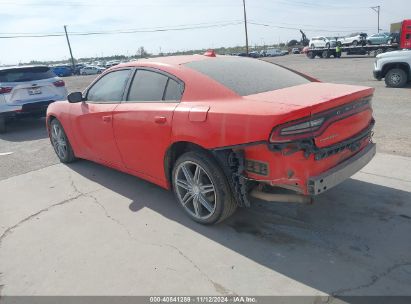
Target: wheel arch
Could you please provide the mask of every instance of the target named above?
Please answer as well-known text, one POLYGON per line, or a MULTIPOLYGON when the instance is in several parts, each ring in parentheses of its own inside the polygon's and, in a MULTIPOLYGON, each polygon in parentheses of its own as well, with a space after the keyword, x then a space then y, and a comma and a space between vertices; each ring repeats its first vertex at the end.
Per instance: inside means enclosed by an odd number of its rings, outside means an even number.
POLYGON ((171 176, 174 165, 178 158, 185 153, 191 151, 199 151, 206 152, 209 156, 214 158, 211 152, 207 149, 195 143, 186 141, 178 141, 171 144, 166 151, 164 158, 164 172, 168 186, 171 188, 171 180, 172 180, 171 176))
POLYGON ((55 119, 57 119, 57 116, 54 114, 49 114, 48 116, 47 114, 46 123, 48 135, 50 135, 50 126, 51 122, 55 119))
POLYGON ((383 66, 382 71, 382 77, 385 77, 389 70, 396 68, 397 68, 404 70, 407 74, 409 79, 411 72, 410 74, 411 69, 409 64, 405 62, 396 62, 394 63, 388 63, 383 66))
POLYGON ((210 150, 192 142, 182 141, 178 142, 174 142, 167 150, 164 157, 164 167, 167 184, 169 188, 172 188, 172 173, 174 165, 179 157, 185 153, 191 151, 200 151, 207 154, 211 158, 220 166, 226 177, 232 193, 236 199, 237 205, 241 207, 250 207, 250 202, 248 198, 248 187, 252 184, 248 184, 246 179, 243 176, 245 168, 245 162, 244 151, 242 150, 235 151, 230 148, 219 150, 210 150))

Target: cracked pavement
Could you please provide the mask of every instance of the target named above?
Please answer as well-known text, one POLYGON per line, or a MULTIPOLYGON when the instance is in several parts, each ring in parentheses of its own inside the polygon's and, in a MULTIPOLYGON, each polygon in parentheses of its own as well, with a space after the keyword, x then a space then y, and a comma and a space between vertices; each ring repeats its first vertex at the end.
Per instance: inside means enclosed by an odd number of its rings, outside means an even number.
POLYGON ((2 295, 196 295, 200 294, 225 295, 332 295, 410 295, 409 284, 411 280, 411 205, 411 158, 378 153, 376 158, 353 178, 318 198, 314 205, 271 204, 255 201, 253 208, 241 210, 226 222, 212 227, 201 226, 190 221, 176 203, 171 193, 142 180, 87 161, 79 161, 69 166, 57 164, 0 181, 0 282, 2 295), (395 172, 389 168, 399 168, 395 172))

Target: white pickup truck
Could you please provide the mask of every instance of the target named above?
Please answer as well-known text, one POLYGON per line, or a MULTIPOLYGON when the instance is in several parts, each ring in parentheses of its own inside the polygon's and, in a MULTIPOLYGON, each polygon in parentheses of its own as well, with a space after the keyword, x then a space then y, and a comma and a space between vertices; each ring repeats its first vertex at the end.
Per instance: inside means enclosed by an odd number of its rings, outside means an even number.
POLYGON ((399 51, 394 51, 381 54, 377 56, 375 61, 373 74, 376 79, 380 80, 385 78, 385 82, 388 87, 396 87, 394 88, 404 87, 411 79, 411 50, 403 50, 399 51))

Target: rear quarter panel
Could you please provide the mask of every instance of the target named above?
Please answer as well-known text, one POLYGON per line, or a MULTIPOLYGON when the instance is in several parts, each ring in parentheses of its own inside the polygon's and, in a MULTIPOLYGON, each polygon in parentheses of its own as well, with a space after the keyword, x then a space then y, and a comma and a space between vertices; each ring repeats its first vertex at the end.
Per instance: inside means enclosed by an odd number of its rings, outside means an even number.
POLYGON ((271 132, 273 127, 282 121, 293 120, 310 114, 309 109, 299 109, 292 106, 255 101, 245 100, 247 99, 239 97, 236 99, 195 102, 183 102, 176 108, 173 119, 173 123, 172 136, 173 142, 182 141, 192 142, 208 149, 218 148, 238 145, 261 141, 267 141, 271 132), (193 121, 190 118, 190 111, 195 111, 198 108, 209 108, 204 121, 193 121))

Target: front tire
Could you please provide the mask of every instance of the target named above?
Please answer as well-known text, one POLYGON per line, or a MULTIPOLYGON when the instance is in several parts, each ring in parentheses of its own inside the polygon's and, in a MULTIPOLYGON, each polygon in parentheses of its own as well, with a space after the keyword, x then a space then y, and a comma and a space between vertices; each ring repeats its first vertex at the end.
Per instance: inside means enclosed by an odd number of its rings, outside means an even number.
POLYGON ((357 46, 358 45, 358 41, 354 40, 352 43, 353 46, 357 46))
POLYGON ((69 141, 63 128, 61 124, 57 119, 53 119, 50 124, 50 128, 49 132, 52 145, 59 159, 63 163, 68 163, 72 162, 76 160, 76 158, 73 151, 69 141))
POLYGON ((407 75, 405 71, 401 69, 395 68, 390 70, 389 70, 387 74, 385 76, 385 82, 388 87, 399 88, 403 87, 406 85, 407 81, 407 75))
POLYGON ((175 164, 172 174, 172 182, 175 195, 180 205, 190 218, 199 223, 208 225, 220 222, 232 215, 237 208, 237 204, 233 196, 227 179, 221 168, 214 159, 204 152, 197 151, 195 152, 187 152, 180 157, 175 164))

